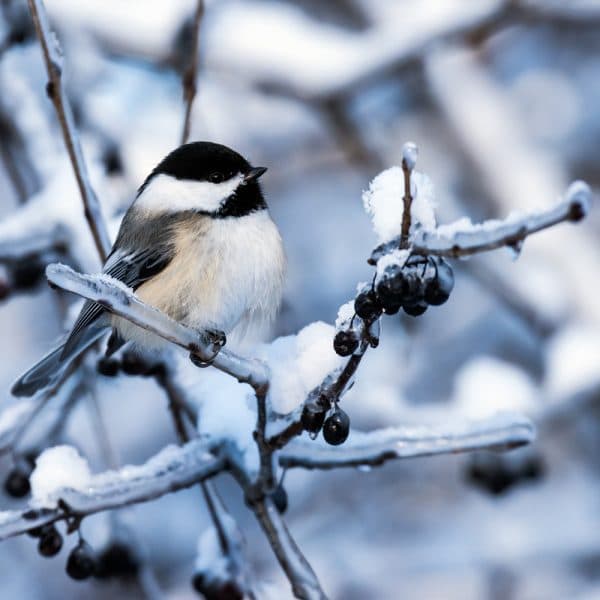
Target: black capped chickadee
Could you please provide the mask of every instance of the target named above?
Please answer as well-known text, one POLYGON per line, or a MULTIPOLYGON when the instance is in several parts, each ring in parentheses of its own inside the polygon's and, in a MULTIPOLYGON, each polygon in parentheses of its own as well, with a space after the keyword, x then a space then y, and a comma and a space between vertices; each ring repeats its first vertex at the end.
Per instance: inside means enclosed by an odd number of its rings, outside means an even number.
MULTIPOLYGON (((199 330, 221 331, 227 334, 257 321, 268 321, 274 317, 282 295, 286 260, 279 231, 270 217, 258 180, 267 168, 251 166, 240 154, 222 145, 208 142, 194 142, 179 147, 162 160, 141 186, 134 201, 124 216, 116 240, 102 271, 133 288, 141 300, 186 325, 199 330)), ((50 353, 17 380, 12 389, 15 396, 29 396, 55 382, 73 360, 112 328, 108 351, 113 351, 129 340, 142 349, 156 349, 163 343, 161 339, 128 321, 109 313, 100 305, 92 301, 86 301, 66 342, 50 353)))

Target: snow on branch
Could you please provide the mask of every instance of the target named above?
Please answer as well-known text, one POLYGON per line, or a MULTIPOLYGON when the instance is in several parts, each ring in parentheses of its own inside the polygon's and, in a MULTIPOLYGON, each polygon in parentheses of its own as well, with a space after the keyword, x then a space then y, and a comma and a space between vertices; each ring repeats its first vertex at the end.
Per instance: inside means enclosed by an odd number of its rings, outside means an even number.
POLYGON ((46 91, 54 106, 60 125, 65 143, 73 168, 84 206, 84 211, 100 257, 104 260, 107 256, 111 245, 109 236, 98 199, 91 185, 86 163, 82 151, 71 108, 62 78, 62 52, 57 37, 51 29, 45 7, 42 0, 28 0, 29 7, 33 20, 37 36, 41 45, 45 64, 49 79, 46 91))
POLYGON ((535 430, 531 421, 522 415, 504 414, 492 418, 457 426, 425 427, 396 427, 365 433, 353 431, 343 447, 338 448, 301 439, 295 440, 282 450, 278 457, 280 466, 284 468, 300 467, 310 469, 330 469, 344 467, 377 466, 390 460, 421 457, 442 454, 466 452, 477 450, 509 450, 532 442, 535 436, 535 430))
POLYGON ((206 444, 196 439, 182 447, 168 446, 141 466, 126 466, 116 471, 108 471, 82 479, 76 487, 66 487, 47 491, 42 503, 48 506, 49 500, 54 500, 56 508, 39 507, 34 504, 24 511, 10 511, 0 512, 0 540, 23 533, 29 530, 61 519, 78 518, 91 514, 132 504, 148 501, 178 490, 189 487, 218 473, 225 468, 225 458, 211 454, 206 444))
MULTIPOLYGON (((411 248, 413 253, 421 255, 433 255, 456 258, 463 257, 507 246, 518 250, 527 236, 563 222, 578 222, 587 215, 591 199, 591 190, 585 182, 577 181, 569 186, 565 198, 554 207, 525 215, 514 214, 503 220, 491 220, 475 225, 467 218, 460 219, 456 222, 438 227, 432 231, 421 229, 414 233, 411 240, 411 248)), ((371 255, 370 263, 374 264, 383 256, 398 246, 400 240, 396 238, 377 247, 371 255)))
POLYGON ((187 350, 195 357, 235 377, 238 381, 248 383, 257 390, 264 389, 268 384, 268 370, 265 364, 258 360, 246 359, 224 349, 215 356, 215 352, 202 333, 187 327, 175 321, 163 313, 139 300, 132 291, 121 282, 105 275, 82 275, 62 263, 47 266, 46 275, 51 283, 63 289, 99 303, 109 311, 187 350))

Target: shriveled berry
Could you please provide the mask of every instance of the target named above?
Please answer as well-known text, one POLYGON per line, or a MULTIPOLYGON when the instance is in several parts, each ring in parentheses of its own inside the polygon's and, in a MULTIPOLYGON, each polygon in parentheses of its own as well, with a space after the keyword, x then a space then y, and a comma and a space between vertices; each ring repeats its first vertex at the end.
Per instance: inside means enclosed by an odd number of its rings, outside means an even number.
POLYGON ((318 433, 322 428, 325 418, 326 412, 318 407, 316 407, 305 405, 302 412, 301 421, 304 430, 310 433, 318 433))
POLYGON ((16 466, 8 474, 4 483, 4 489, 7 494, 15 498, 21 498, 27 495, 30 491, 30 486, 29 479, 30 471, 26 472, 23 468, 16 466))
POLYGON ((66 571, 69 576, 76 580, 81 580, 89 578, 94 573, 95 567, 95 558, 92 548, 84 541, 82 539, 69 555, 66 566, 66 571))
POLYGON ((422 315, 426 311, 428 307, 427 303, 422 302, 417 304, 409 305, 404 305, 403 308, 404 312, 409 315, 414 317, 422 315))
POLYGON ((382 312, 382 307, 374 290, 370 288, 358 294, 355 300, 354 306, 356 314, 366 322, 372 322, 380 316, 382 312))
POLYGON ((454 278, 453 271, 448 262, 441 258, 435 257, 434 262, 436 269, 436 277, 430 281, 426 287, 424 296, 425 300, 428 304, 437 306, 446 302, 450 296, 454 286, 454 278))
POLYGON ((102 375, 108 377, 113 377, 117 375, 119 371, 120 367, 119 361, 113 358, 103 357, 98 360, 97 365, 97 371, 102 375))
POLYGON ((94 574, 97 578, 134 576, 139 568, 139 561, 129 546, 121 542, 116 541, 107 546, 100 554, 97 559, 94 574))
POLYGON ((332 445, 340 445, 348 438, 350 426, 350 420, 348 414, 337 406, 332 415, 327 418, 323 426, 323 436, 326 442, 332 445))
POLYGON ((339 355, 344 357, 353 354, 359 346, 359 339, 357 333, 351 329, 349 330, 341 330, 336 333, 333 344, 335 352, 339 355))
POLYGON ((46 525, 41 528, 40 537, 38 544, 38 550, 41 555, 45 557, 52 557, 59 553, 62 547, 63 542, 63 538, 54 525, 46 525))
POLYGON ((284 514, 286 512, 288 505, 288 496, 286 491, 284 487, 280 484, 271 495, 271 498, 275 506, 280 514, 284 514))

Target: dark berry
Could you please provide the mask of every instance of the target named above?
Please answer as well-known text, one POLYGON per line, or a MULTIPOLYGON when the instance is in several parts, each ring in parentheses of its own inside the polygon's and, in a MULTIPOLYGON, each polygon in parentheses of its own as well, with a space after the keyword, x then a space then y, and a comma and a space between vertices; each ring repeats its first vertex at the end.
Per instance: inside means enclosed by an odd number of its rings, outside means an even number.
POLYGON ((54 525, 44 525, 40 531, 40 537, 38 545, 38 550, 41 555, 45 557, 52 557, 59 553, 62 547, 63 542, 63 538, 54 525))
POLYGON ((318 433, 321 429, 324 423, 326 411, 318 407, 307 405, 305 405, 302 412, 301 421, 304 430, 310 433, 318 433))
POLYGON ((113 358, 103 357, 97 361, 97 371, 102 375, 108 377, 113 377, 117 375, 119 371, 120 367, 119 361, 113 358))
POLYGON ((98 557, 96 563, 95 576, 101 578, 115 576, 119 577, 132 576, 136 574, 139 568, 139 561, 129 546, 121 542, 113 542, 102 551, 98 557))
POLYGON ((351 329, 349 330, 341 330, 336 333, 333 344, 335 352, 339 355, 344 357, 353 354, 359 346, 359 339, 357 333, 351 329))
POLYGON ((144 374, 147 370, 147 366, 142 358, 133 352, 124 352, 121 362, 121 367, 124 373, 135 376, 144 374))
POLYGON ((337 407, 334 412, 334 413, 326 419, 323 428, 323 436, 326 442, 332 445, 339 445, 346 441, 349 434, 350 424, 350 420, 348 416, 344 411, 337 407))
POLYGON ((69 555, 66 566, 66 571, 69 576, 76 580, 81 580, 89 578, 94 573, 95 567, 95 560, 93 550, 85 541, 81 540, 69 555))
POLYGON ((405 273, 403 279, 402 291, 401 296, 403 305, 414 305, 419 303, 423 300, 424 294, 424 288, 419 270, 408 268, 405 273))
POLYGON ((426 302, 431 305, 440 305, 446 302, 450 296, 454 285, 454 277, 452 268, 444 259, 435 257, 433 260, 436 270, 436 276, 427 284, 424 297, 426 302))
POLYGON ((386 314, 393 314, 398 311, 402 302, 402 298, 404 283, 404 277, 402 271, 395 267, 387 267, 384 272, 376 287, 376 292, 381 305, 386 314))
POLYGON ((196 573, 192 579, 192 585, 197 592, 203 595, 206 600, 243 600, 244 594, 235 581, 223 581, 213 577, 209 579, 202 573, 196 573))
POLYGON ((286 512, 288 505, 288 496, 286 491, 284 487, 280 484, 271 495, 271 498, 275 506, 280 514, 284 514, 286 512))
POLYGON ((13 270, 13 283, 14 287, 23 290, 33 289, 41 280, 44 275, 45 266, 36 260, 28 260, 28 261, 18 265, 13 270))
POLYGON ((107 174, 112 175, 121 174, 123 171, 123 165, 120 153, 118 147, 110 145, 105 151, 102 158, 107 174))
POLYGON ((382 309, 376 294, 373 289, 370 288, 359 293, 355 300, 354 306, 356 314, 362 319, 367 322, 371 322, 377 319, 381 315, 382 309))
POLYGON ((6 478, 4 484, 4 489, 7 494, 15 498, 21 498, 27 495, 30 491, 30 486, 29 479, 30 471, 26 471, 18 466, 11 469, 6 478))
POLYGON ((414 317, 422 315, 427 309, 428 305, 424 303, 418 303, 416 304, 408 305, 404 305, 403 308, 404 312, 409 315, 414 317))

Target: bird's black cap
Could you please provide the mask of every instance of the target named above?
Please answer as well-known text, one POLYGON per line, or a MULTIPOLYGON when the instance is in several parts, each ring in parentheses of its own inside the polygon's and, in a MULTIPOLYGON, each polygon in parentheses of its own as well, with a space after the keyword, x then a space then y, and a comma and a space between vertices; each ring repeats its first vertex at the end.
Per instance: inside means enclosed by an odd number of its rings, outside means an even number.
POLYGON ((142 193, 154 177, 163 174, 168 175, 180 180, 211 181, 215 183, 226 180, 239 173, 245 175, 244 183, 213 217, 241 216, 262 208, 266 208, 266 204, 257 180, 266 170, 264 167, 252 167, 248 161, 241 155, 228 147, 217 143, 205 141, 197 141, 180 146, 165 157, 153 170, 138 190, 138 195, 142 193))

